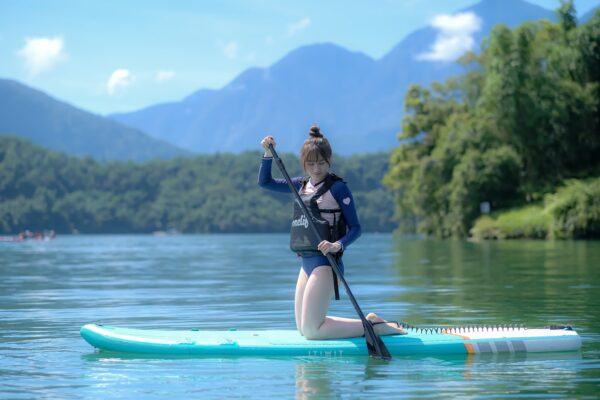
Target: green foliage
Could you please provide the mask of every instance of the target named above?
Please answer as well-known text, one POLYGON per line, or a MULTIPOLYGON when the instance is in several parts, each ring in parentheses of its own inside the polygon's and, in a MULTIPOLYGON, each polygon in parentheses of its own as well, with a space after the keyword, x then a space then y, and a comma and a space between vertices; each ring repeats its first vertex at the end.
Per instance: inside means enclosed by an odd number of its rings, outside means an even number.
POLYGON ((577 26, 572 1, 564 1, 559 10, 559 23, 544 21, 524 24, 514 29, 498 25, 483 43, 481 54, 468 53, 459 61, 467 68, 464 75, 451 79, 444 84, 436 83, 429 89, 414 85, 408 91, 405 98, 406 114, 402 123, 401 144, 390 156, 390 168, 383 181, 393 191, 396 199, 396 218, 402 230, 442 236, 466 236, 480 212, 480 202, 489 202, 494 210, 501 210, 539 200, 566 178, 592 176, 600 165, 600 12, 584 25, 577 26))
POLYGON ((537 205, 531 205, 499 213, 495 218, 488 216, 483 216, 477 219, 470 233, 474 239, 516 239, 523 238, 544 239, 548 237, 551 232, 552 222, 552 216, 543 208, 537 205))
POLYGON ((464 236, 468 233, 464 230, 476 219, 480 212, 480 203, 486 201, 490 203, 492 208, 500 208, 507 205, 516 192, 521 166, 519 157, 511 147, 503 146, 483 152, 479 152, 471 149, 465 153, 460 162, 454 169, 453 176, 450 182, 450 193, 449 204, 450 210, 448 218, 450 225, 450 233, 456 236, 464 236))
MULTIPOLYGON (((54 229, 58 232, 112 233, 149 232, 160 230, 175 229, 185 232, 284 232, 289 230, 292 203, 290 195, 272 193, 257 187, 257 176, 260 157, 259 152, 249 152, 238 155, 224 154, 139 163, 125 162, 100 163, 88 158, 75 158, 46 150, 18 138, 0 136, 0 232, 13 233, 27 229, 32 230, 54 229)), ((388 167, 389 154, 382 153, 334 159, 333 170, 347 181, 355 197, 358 211, 364 231, 390 231, 395 227, 392 221, 393 197, 381 185, 382 178, 388 167)), ((301 173, 298 157, 287 154, 282 156, 290 174, 294 176, 301 173)))
POLYGON ((561 4, 557 12, 559 17, 563 32, 568 32, 575 28, 577 24, 577 20, 576 11, 572 0, 561 0, 561 4))
POLYGON ((554 220, 553 227, 553 232, 556 238, 595 238, 600 237, 600 178, 595 178, 588 181, 574 180, 569 180, 565 186, 560 188, 556 194, 547 196, 546 201, 547 207, 554 220))
POLYGON ((568 180, 566 184, 553 193, 546 195, 542 206, 538 204, 526 206, 511 210, 498 212, 491 216, 483 216, 477 219, 471 231, 472 236, 477 239, 495 239, 528 238, 541 239, 549 237, 562 238, 595 238, 600 237, 600 178, 585 180, 568 180))

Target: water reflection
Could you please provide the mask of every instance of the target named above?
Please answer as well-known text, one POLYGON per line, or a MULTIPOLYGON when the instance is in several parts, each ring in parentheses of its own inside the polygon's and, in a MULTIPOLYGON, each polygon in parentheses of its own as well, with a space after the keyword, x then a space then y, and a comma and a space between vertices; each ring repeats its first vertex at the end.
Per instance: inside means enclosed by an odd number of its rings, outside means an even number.
POLYGON ((333 364, 329 364, 326 362, 320 362, 297 363, 295 368, 296 374, 296 399, 333 398, 341 398, 341 392, 332 386, 336 383, 332 382, 331 369, 333 364))
MULTIPOLYGON (((424 356, 396 357, 389 363, 365 357, 226 357, 222 358, 129 356, 122 354, 103 352, 82 355, 83 369, 90 395, 101 393, 107 387, 143 387, 150 393, 158 393, 163 385, 177 382, 176 394, 184 395, 191 388, 202 387, 203 396, 261 398, 268 386, 269 397, 307 399, 359 397, 365 396, 420 397, 452 397, 485 393, 490 396, 525 395, 541 390, 552 392, 557 397, 568 397, 569 393, 577 392, 579 384, 586 374, 581 370, 582 354, 577 352, 536 354, 524 353, 434 357, 424 356)), ((588 385, 598 381, 588 377, 588 385)))
POLYGON ((591 260, 600 260, 600 247, 584 242, 495 242, 475 243, 460 241, 439 241, 431 240, 411 241, 401 240, 394 243, 397 254, 394 264, 396 285, 408 286, 411 290, 399 293, 394 300, 412 303, 415 307, 408 311, 410 318, 417 323, 437 324, 476 323, 489 323, 524 324, 536 327, 558 322, 586 327, 591 321, 585 317, 596 314, 600 301, 597 293, 600 271, 591 260))
POLYGON ((540 385, 555 385, 556 379, 575 379, 577 374, 572 365, 581 359, 581 354, 577 352, 572 353, 520 354, 489 354, 462 356, 430 357, 416 356, 397 358, 388 363, 367 358, 311 360, 296 363, 296 399, 332 398, 340 398, 340 386, 353 385, 353 393, 360 398, 360 393, 375 395, 379 392, 383 396, 390 395, 388 382, 393 382, 396 394, 412 397, 434 393, 438 396, 452 396, 464 391, 465 383, 469 382, 473 392, 484 389, 492 393, 496 390, 500 393, 526 391, 528 386, 534 382, 540 385), (495 374, 499 367, 504 371, 504 376, 512 381, 510 385, 495 374), (352 371, 352 379, 348 380, 348 371, 352 371), (415 386, 415 381, 422 382, 423 386, 415 386), (490 389, 490 385, 494 385, 496 389, 490 389), (340 380, 340 376, 344 376, 344 380, 340 380))
MULTIPOLYGON (((517 397, 595 398, 600 391, 600 296, 596 296, 600 287, 600 242, 469 242, 395 239, 389 235, 365 235, 348 250, 348 280, 363 310, 421 325, 437 325, 521 323, 532 327, 556 323, 573 323, 583 338, 582 353, 482 355, 471 357, 396 357, 389 363, 374 362, 368 358, 147 358, 97 353, 77 335, 81 325, 92 322, 151 329, 293 329, 293 289, 299 265, 286 248, 288 235, 206 235, 173 237, 131 236, 96 236, 60 237, 48 243, 0 246, 0 397, 5 398, 257 398, 370 398, 517 397)), ((332 305, 332 314, 355 316, 351 304, 344 297, 332 305)))

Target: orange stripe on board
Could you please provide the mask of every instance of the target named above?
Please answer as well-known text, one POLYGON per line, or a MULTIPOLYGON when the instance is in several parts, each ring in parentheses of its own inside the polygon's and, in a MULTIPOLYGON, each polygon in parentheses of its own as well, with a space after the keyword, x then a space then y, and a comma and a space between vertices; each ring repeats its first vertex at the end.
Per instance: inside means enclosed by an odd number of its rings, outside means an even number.
MULTIPOLYGON (((464 344, 468 354, 475 354, 475 350, 472 344, 471 343, 467 343, 465 342, 464 344)), ((466 340, 470 340, 471 338, 467 336, 461 335, 455 333, 451 333, 446 331, 447 332, 442 332, 448 335, 456 336, 461 338, 466 341, 466 340)))
POLYGON ((465 346, 467 350, 468 355, 469 354, 475 354, 475 351, 472 344, 470 343, 464 343, 465 346))
POLYGON ((467 336, 461 335, 454 333, 444 332, 445 334, 459 337, 463 339, 464 340, 470 340, 471 338, 467 336))

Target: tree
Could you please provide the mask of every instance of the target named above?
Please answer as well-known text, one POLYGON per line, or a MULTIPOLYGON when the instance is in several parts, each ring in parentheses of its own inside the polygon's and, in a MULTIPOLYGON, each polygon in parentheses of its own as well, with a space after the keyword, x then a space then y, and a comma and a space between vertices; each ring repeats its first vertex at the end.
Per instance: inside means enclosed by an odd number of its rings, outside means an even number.
POLYGON ((402 229, 443 236, 466 236, 479 211, 480 202, 489 201, 494 209, 502 209, 526 202, 540 200, 545 192, 561 183, 565 178, 595 174, 600 166, 600 81, 600 12, 585 25, 577 26, 572 1, 564 1, 558 11, 560 23, 544 21, 523 24, 513 30, 498 24, 484 41, 480 55, 469 53, 459 61, 468 68, 465 74, 427 88, 412 85, 405 97, 406 114, 403 121, 399 147, 391 154, 389 170, 383 181, 395 194, 397 219, 402 229))

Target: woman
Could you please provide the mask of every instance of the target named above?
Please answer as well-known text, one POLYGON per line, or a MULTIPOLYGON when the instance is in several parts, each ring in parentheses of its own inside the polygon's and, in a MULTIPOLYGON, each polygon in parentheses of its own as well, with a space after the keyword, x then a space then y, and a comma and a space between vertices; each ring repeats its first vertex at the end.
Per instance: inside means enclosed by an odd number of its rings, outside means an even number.
MULTIPOLYGON (((308 339, 328 339, 364 336, 364 328, 361 320, 326 315, 332 294, 337 291, 337 278, 326 256, 328 253, 335 256, 342 274, 344 268, 341 258, 342 252, 361 235, 361 230, 351 193, 346 184, 337 176, 329 172, 331 164, 332 151, 328 140, 322 135, 318 126, 311 126, 309 136, 302 146, 300 160, 308 178, 300 177, 293 178, 292 182, 317 221, 323 240, 315 247, 310 238, 309 226, 299 206, 295 205, 290 244, 291 249, 301 257, 302 261, 295 292, 295 316, 297 328, 302 335, 308 339)), ((284 179, 273 179, 271 174, 272 156, 269 150, 269 144, 276 145, 273 136, 267 136, 260 142, 265 150, 259 172, 259 185, 267 189, 282 192, 290 192, 284 179)), ((390 335, 407 333, 395 322, 387 322, 372 312, 366 318, 373 324, 377 335, 390 335)))

